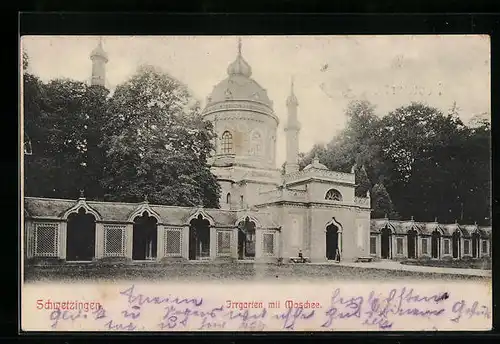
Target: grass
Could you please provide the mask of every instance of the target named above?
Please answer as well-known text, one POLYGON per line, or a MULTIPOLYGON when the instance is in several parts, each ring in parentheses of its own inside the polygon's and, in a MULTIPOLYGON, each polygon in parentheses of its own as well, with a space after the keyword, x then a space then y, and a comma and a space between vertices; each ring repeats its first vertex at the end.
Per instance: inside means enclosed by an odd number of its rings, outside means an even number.
POLYGON ((470 260, 412 260, 402 261, 401 264, 421 266, 453 268, 471 269, 488 270, 492 270, 491 259, 480 259, 474 260, 470 260))
POLYGON ((243 281, 315 281, 384 280, 426 279, 455 280, 483 280, 490 279, 490 277, 467 276, 422 272, 385 270, 381 269, 341 266, 342 265, 276 264, 261 264, 221 263, 215 264, 197 263, 187 263, 161 264, 138 264, 90 265, 33 266, 26 267, 24 276, 25 282, 42 281, 118 281, 122 280, 147 281, 243 281))

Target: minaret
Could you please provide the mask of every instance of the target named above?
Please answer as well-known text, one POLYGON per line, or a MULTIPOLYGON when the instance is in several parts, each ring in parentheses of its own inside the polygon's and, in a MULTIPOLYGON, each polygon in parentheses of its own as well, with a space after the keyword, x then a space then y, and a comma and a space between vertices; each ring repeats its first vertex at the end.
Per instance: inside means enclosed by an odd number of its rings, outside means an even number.
POLYGON ((105 66, 108 61, 108 57, 106 52, 104 50, 102 44, 102 39, 100 36, 98 45, 91 53, 90 58, 92 61, 92 68, 91 85, 105 86, 105 66))
POLYGON ((298 121, 297 115, 298 101, 294 93, 294 81, 292 77, 290 94, 287 99, 286 104, 287 105, 288 117, 285 129, 286 137, 286 146, 287 150, 286 153, 285 174, 288 174, 299 171, 298 158, 299 149, 298 146, 298 137, 300 129, 300 124, 298 121))

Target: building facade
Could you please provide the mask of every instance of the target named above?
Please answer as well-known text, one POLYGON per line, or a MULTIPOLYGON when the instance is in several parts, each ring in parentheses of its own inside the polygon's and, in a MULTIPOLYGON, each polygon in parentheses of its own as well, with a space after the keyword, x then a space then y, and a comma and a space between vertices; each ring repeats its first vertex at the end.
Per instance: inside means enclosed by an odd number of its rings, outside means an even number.
MULTIPOLYGON (((251 66, 243 58, 240 40, 236 58, 227 68, 227 77, 215 86, 203 111, 204 119, 213 123, 216 135, 214 155, 210 159, 211 169, 221 186, 220 209, 190 208, 149 204, 146 200, 140 204, 87 201, 83 196, 77 200, 52 199, 24 197, 24 249, 26 261, 50 259, 69 262, 89 262, 107 260, 171 262, 177 260, 210 260, 223 259, 274 262, 279 259, 287 260, 301 253, 313 262, 351 260, 372 255, 383 258, 416 257, 428 254, 437 260, 447 255, 459 259, 468 255, 475 257, 489 255, 491 251, 491 229, 474 226, 445 225, 370 219, 370 195, 356 198, 354 169, 349 173, 331 171, 316 158, 301 171, 298 164, 300 123, 298 113, 299 102, 294 92, 293 79, 287 100, 286 145, 286 158, 284 175, 276 166, 276 138, 279 121, 266 90, 253 79, 251 66)), ((107 56, 100 41, 98 46, 92 53, 92 83, 103 86, 107 56)))

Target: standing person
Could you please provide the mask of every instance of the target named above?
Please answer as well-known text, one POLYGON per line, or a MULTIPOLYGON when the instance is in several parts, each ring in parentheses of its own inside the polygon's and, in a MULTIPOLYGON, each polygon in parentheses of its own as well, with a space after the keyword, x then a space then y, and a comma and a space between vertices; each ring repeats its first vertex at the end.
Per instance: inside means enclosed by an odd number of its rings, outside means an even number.
POLYGON ((340 252, 338 248, 337 247, 336 252, 335 261, 338 262, 340 262, 340 252))

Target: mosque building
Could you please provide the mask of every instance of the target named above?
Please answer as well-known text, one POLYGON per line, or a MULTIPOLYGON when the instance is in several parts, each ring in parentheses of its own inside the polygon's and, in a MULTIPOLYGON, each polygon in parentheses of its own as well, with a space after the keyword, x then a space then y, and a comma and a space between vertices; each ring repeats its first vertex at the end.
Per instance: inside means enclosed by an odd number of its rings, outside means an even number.
MULTIPOLYGON (((389 259, 429 257, 435 259, 491 256, 491 228, 474 225, 445 224, 370 218, 370 195, 355 197, 355 172, 347 173, 331 171, 316 158, 301 171, 298 166, 300 122, 299 101, 294 92, 293 79, 286 102, 287 114, 285 127, 286 143, 285 173, 276 167, 276 139, 279 121, 266 90, 252 78, 252 68, 243 57, 240 40, 235 60, 227 68, 227 76, 213 88, 203 112, 204 119, 213 123, 217 138, 215 143, 216 151, 208 163, 221 186, 220 210, 200 207, 182 207, 151 204, 146 200, 141 203, 101 202, 86 200, 82 195, 78 200, 24 197, 24 250, 27 263, 51 260, 61 262, 137 261, 174 262, 181 260, 252 260, 260 262, 286 262, 300 254, 311 262, 348 261, 370 257, 389 259)), ((108 57, 100 41, 91 54, 92 66, 92 84, 104 86, 108 57)))

